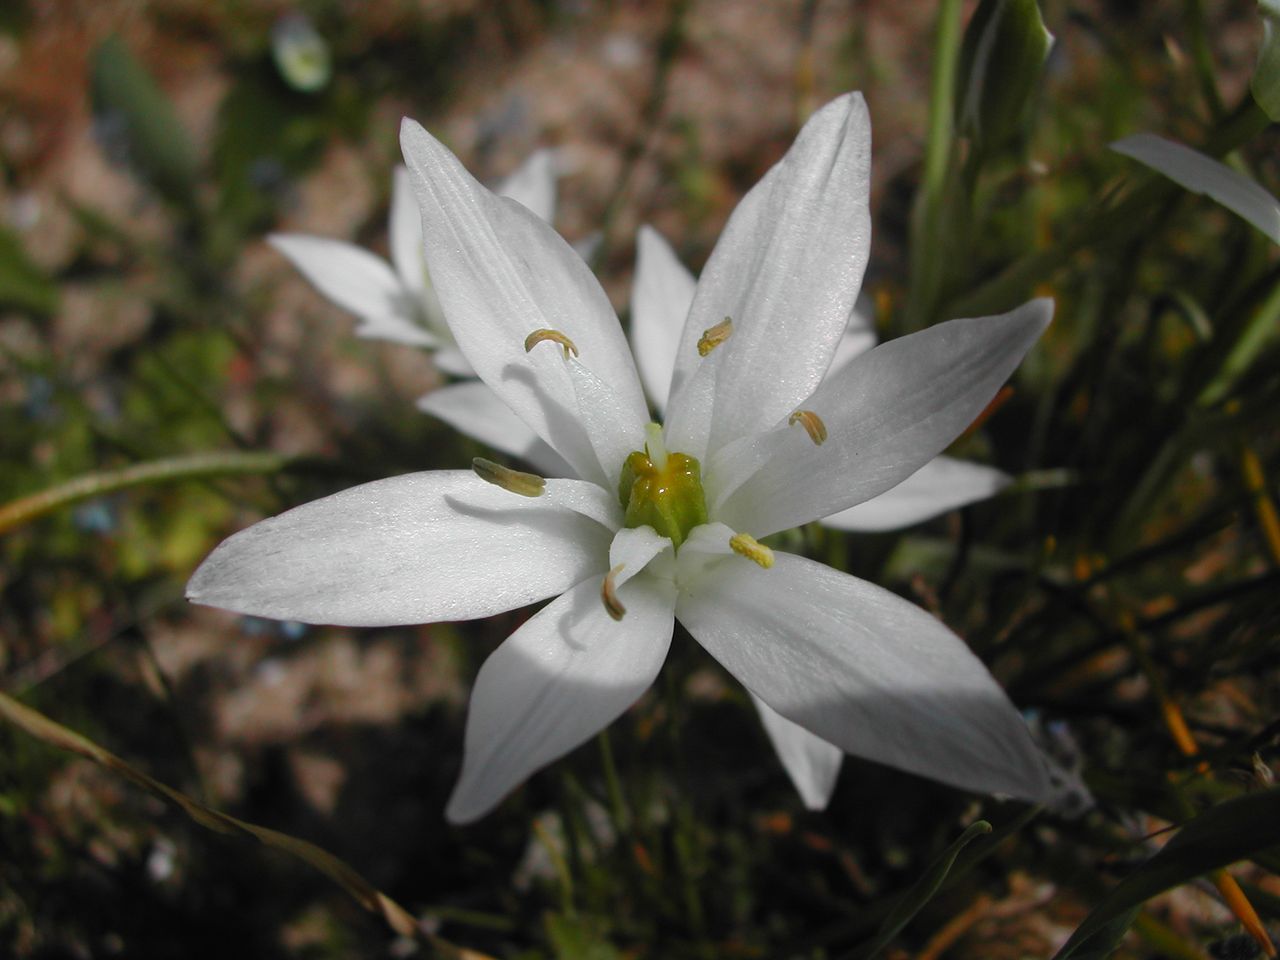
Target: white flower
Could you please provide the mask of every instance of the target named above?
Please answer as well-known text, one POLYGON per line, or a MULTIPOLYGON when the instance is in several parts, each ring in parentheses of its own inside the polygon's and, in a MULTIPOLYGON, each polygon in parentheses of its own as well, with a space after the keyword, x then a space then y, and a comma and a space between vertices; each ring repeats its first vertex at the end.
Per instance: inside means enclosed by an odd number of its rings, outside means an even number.
MULTIPOLYGON (((660 415, 664 413, 675 367, 677 347, 694 297, 697 282, 662 236, 650 227, 642 227, 638 236, 636 273, 632 291, 631 343, 644 392, 660 415)), ((992 467, 939 455, 886 492, 820 520, 821 525, 848 531, 871 532, 900 529, 994 495, 1010 484, 1011 477, 992 467)), ((419 408, 440 418, 458 430, 494 448, 525 459, 549 476, 573 476, 565 462, 482 381, 470 381, 439 388, 418 400, 419 408)), ((752 697, 765 728, 787 772, 809 809, 825 809, 836 784, 844 752, 777 714, 757 697, 752 697)), ((875 346, 877 338, 869 318, 870 308, 859 297, 835 350, 826 377, 831 377, 859 355, 875 346)))
MULTIPOLYGON (((394 169, 389 220, 389 242, 392 263, 356 245, 330 238, 301 234, 273 234, 269 239, 326 298, 360 318, 357 336, 432 349, 437 367, 455 376, 470 377, 472 370, 453 340, 424 262, 421 217, 410 186, 408 170, 399 165, 394 169)), ((497 193, 514 199, 548 222, 553 218, 556 199, 554 159, 550 150, 537 150, 515 172, 496 187, 497 193)))
POLYGON ((789 152, 739 204, 701 276, 676 351, 665 429, 652 424, 627 342, 603 291, 583 262, 541 219, 482 188, 423 128, 406 120, 401 140, 422 212, 427 265, 457 344, 480 378, 580 479, 544 479, 477 460, 476 471, 430 471, 366 484, 287 512, 227 539, 195 572, 187 593, 195 601, 268 617, 350 625, 393 625, 483 617, 555 596, 487 659, 475 683, 467 725, 464 768, 446 811, 454 822, 475 820, 530 774, 588 739, 627 709, 650 685, 666 655, 676 620, 778 717, 840 749, 966 788, 1037 799, 1050 791, 1045 766, 1018 714, 979 660, 943 624, 893 593, 800 556, 770 550, 756 539, 848 509, 895 486, 933 459, 976 417, 1049 322, 1052 304, 1040 299, 1000 317, 951 321, 868 350, 823 381, 854 304, 869 248, 869 125, 863 99, 851 93, 814 114, 789 152))

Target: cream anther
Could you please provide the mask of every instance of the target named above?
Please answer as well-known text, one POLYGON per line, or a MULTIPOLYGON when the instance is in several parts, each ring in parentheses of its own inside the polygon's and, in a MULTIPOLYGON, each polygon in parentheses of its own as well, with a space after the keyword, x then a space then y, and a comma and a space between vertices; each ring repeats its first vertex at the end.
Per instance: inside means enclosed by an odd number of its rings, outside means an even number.
POLYGON ((774 555, 771 549, 748 534, 739 533, 730 538, 730 546, 734 552, 753 561, 765 569, 772 567, 774 560, 774 555))
POLYGON ((541 328, 534 331, 527 336, 524 343, 525 351, 530 352, 539 342, 550 341, 560 344, 564 350, 564 355, 567 360, 571 356, 577 357, 579 352, 572 340, 564 334, 556 330, 547 328, 541 328))
POLYGON ((705 357, 713 350, 729 338, 733 330, 733 324, 731 318, 727 316, 722 321, 705 330, 697 344, 697 348, 700 356, 705 357))
POLYGON ((626 609, 619 600, 616 594, 615 579, 625 565, 617 564, 605 575, 601 589, 601 596, 604 607, 612 619, 616 621, 621 621, 626 613, 626 609))
POLYGON ((828 435, 824 422, 816 413, 808 410, 798 410, 790 415, 788 424, 793 425, 800 422, 815 445, 820 445, 826 440, 828 435))
POLYGON ((531 498, 539 496, 543 493, 546 481, 542 476, 515 470, 489 460, 477 457, 472 460, 473 471, 482 479, 515 494, 531 498))

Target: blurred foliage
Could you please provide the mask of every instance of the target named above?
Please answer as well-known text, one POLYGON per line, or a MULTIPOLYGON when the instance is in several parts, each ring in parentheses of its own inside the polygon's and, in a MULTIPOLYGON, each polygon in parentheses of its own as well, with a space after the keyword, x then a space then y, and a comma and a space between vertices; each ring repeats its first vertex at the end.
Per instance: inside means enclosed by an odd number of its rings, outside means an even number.
MULTIPOLYGON (((982 39, 951 0, 922 16, 868 6, 797 5, 794 40, 810 64, 781 92, 741 70, 720 81, 727 105, 738 85, 784 102, 757 126, 700 119, 669 87, 702 82, 731 45, 718 3, 437 5, 304 3, 332 70, 313 90, 281 73, 271 41, 280 7, 172 1, 71 29, 34 3, 0 6, 0 29, 20 59, 88 42, 64 116, 47 112, 46 75, 25 68, 12 115, 30 120, 29 143, 0 121, 0 435, 0 510, 49 498, 0 534, 0 690, 93 742, 74 758, 0 725, 0 953, 9 956, 357 957, 462 954, 396 937, 321 874, 257 844, 213 836, 86 756, 102 750, 195 801, 330 850, 445 939, 492 956, 525 958, 898 956, 1039 957, 1095 934, 1073 957, 1251 956, 1217 870, 1240 858, 1240 887, 1269 929, 1280 921, 1274 777, 1280 728, 1280 536, 1274 535, 1280 465, 1280 253, 1247 224, 1105 149, 1114 138, 1149 129, 1203 148, 1280 193, 1280 142, 1268 116, 1276 33, 1257 55, 1269 4, 980 3, 1044 22, 1057 39, 1047 58, 1031 43, 1011 85, 983 88, 1000 149, 988 149, 955 116, 982 39), (411 409, 413 390, 439 382, 427 361, 350 340, 348 322, 300 295, 262 235, 336 207, 351 240, 385 250, 386 197, 401 113, 432 123, 477 105, 524 59, 562 60, 585 37, 638 67, 637 122, 594 120, 620 175, 600 189, 587 169, 567 170, 561 189, 583 224, 606 225, 600 273, 622 303, 636 222, 660 222, 689 264, 703 263, 727 210, 789 142, 803 105, 854 85, 867 89, 884 177, 868 284, 883 337, 953 316, 1003 311, 1035 293, 1056 298, 1056 321, 1015 377, 1012 395, 955 450, 1021 477, 1006 495, 902 533, 847 538, 815 527, 794 535, 794 548, 905 593, 967 637, 1062 763, 1080 767, 1098 805, 1084 814, 981 799, 851 758, 829 811, 805 812, 773 757, 747 698, 693 643, 677 639, 657 686, 599 742, 544 770, 477 826, 449 829, 440 814, 459 766, 467 682, 522 614, 477 623, 355 633, 191 612, 180 595, 193 566, 220 538, 258 518, 363 480, 492 454, 411 409), (50 170, 93 171, 59 154, 90 129, 118 196, 75 191, 50 170), (53 253, 24 210, 27 195, 63 217, 70 240, 53 253), (183 68, 194 47, 212 76, 202 114, 183 68)), ((527 100, 548 92, 522 89, 474 121, 472 158, 483 167, 528 120, 527 100)), ((570 138, 599 83, 589 71, 577 90, 551 85, 570 119, 547 136, 570 138)), ((793 42, 760 12, 752 70, 793 42)))

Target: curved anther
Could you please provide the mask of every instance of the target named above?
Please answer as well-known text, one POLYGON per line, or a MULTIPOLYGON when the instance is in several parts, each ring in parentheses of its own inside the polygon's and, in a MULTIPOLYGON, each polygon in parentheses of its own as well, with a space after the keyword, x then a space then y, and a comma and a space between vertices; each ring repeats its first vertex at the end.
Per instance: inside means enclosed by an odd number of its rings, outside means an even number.
POLYGON ((535 474, 515 470, 489 460, 477 457, 472 460, 473 471, 482 479, 515 494, 531 498, 539 496, 543 493, 546 483, 544 478, 535 474))
POLYGON ((536 345, 544 341, 550 341, 560 344, 564 350, 564 356, 567 360, 571 355, 577 358, 579 351, 571 339, 559 331, 547 328, 540 328, 529 334, 524 341, 525 352, 530 352, 536 345))
POLYGON ((774 555, 771 549, 748 534, 739 533, 730 538, 730 546, 734 552, 753 561, 763 568, 768 570, 774 563, 774 555))
POLYGON ((788 424, 793 425, 800 422, 815 445, 820 445, 826 440, 828 435, 824 422, 817 414, 809 410, 797 410, 789 416, 788 424))
POLYGON ((601 596, 604 607, 612 619, 616 621, 622 621, 627 609, 621 604, 616 594, 615 579, 622 570, 625 564, 617 564, 605 575, 601 589, 601 596))
POLYGON ((730 317, 726 316, 722 321, 705 330, 697 344, 697 349, 700 356, 705 357, 721 344, 729 338, 733 330, 733 323, 730 317))

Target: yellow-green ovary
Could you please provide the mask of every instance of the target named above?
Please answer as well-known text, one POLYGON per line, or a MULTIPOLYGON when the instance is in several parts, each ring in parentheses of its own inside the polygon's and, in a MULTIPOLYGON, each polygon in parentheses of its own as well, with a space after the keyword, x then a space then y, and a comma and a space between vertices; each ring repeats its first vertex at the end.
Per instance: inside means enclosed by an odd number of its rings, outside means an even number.
POLYGON ((698 460, 683 453, 667 453, 660 466, 661 457, 651 458, 648 447, 643 451, 632 452, 625 461, 619 484, 619 498, 625 510, 625 527, 651 526, 661 535, 670 538, 678 548, 692 529, 707 522, 707 509, 698 460))

